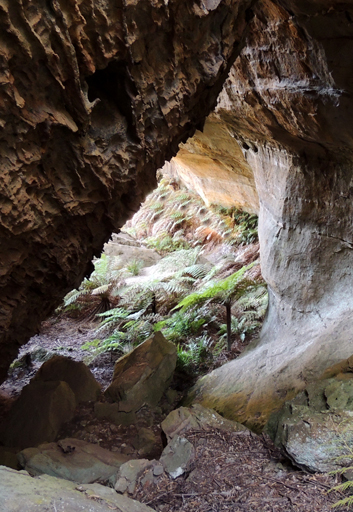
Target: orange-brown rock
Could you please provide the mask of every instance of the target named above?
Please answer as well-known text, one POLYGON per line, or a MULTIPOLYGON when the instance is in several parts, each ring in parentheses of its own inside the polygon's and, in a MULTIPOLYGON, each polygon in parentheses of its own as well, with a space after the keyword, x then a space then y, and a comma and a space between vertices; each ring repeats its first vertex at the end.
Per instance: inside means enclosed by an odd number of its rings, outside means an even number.
POLYGON ((254 172, 246 160, 242 150, 229 127, 217 114, 211 114, 206 120, 203 131, 197 131, 194 136, 182 145, 177 155, 165 167, 168 172, 178 178, 189 188, 200 195, 207 206, 214 204, 229 207, 237 207, 252 213, 259 213, 259 201, 254 178, 254 172))

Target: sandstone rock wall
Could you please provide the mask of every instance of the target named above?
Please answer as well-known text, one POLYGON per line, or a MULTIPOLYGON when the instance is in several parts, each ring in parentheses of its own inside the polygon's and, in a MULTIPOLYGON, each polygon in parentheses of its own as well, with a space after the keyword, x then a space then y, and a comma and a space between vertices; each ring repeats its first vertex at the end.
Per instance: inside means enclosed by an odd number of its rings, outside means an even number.
POLYGON ((234 131, 216 114, 210 114, 207 118, 202 132, 198 131, 186 143, 182 144, 177 156, 172 159, 170 163, 165 164, 164 169, 170 174, 179 179, 189 188, 201 196, 207 206, 214 204, 230 207, 237 207, 251 213, 259 213, 259 201, 255 183, 253 170, 247 162, 239 145, 234 136, 234 131))
POLYGON ((225 122, 242 148, 247 164, 253 170, 260 203, 259 231, 263 274, 269 286, 270 306, 259 344, 242 357, 203 379, 194 391, 194 398, 232 418, 259 429, 263 426, 270 412, 316 377, 328 366, 352 354, 353 300, 351 277, 353 262, 352 213, 353 175, 352 134, 352 74, 347 63, 353 51, 353 9, 345 2, 328 2, 274 1, 263 0, 254 7, 255 14, 243 51, 233 67, 218 102, 217 115, 225 122))
POLYGON ((0 211, 0 381, 5 377, 7 368, 20 346, 30 337, 67 291, 77 286, 90 270, 92 257, 99 253, 113 230, 117 230, 139 207, 147 192, 155 186, 155 170, 176 153, 178 143, 194 133, 215 103, 231 64, 238 54, 251 0, 198 0, 194 2, 175 0, 103 0, 99 2, 63 1, 0 0, 0 188, 1 192, 0 211))

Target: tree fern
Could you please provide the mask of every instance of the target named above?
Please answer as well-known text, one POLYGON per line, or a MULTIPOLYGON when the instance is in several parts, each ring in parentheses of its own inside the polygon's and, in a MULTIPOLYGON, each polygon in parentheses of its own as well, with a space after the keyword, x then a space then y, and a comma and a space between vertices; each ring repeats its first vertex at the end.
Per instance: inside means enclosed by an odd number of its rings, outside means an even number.
POLYGON ((194 292, 183 299, 174 309, 179 308, 183 311, 187 309, 206 302, 209 301, 214 301, 224 303, 230 299, 240 298, 249 287, 257 285, 253 281, 245 278, 244 274, 255 264, 251 264, 240 269, 239 271, 224 279, 215 283, 209 283, 207 287, 199 291, 194 292))

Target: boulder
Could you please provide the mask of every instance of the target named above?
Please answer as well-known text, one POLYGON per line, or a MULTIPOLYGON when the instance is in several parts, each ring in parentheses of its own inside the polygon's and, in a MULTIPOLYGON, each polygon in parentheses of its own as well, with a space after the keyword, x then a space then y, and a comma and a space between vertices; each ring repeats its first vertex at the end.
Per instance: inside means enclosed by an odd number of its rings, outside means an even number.
POLYGON ((161 332, 157 332, 131 352, 118 360, 115 365, 114 374, 112 382, 105 392, 106 396, 119 404, 119 411, 126 412, 131 412, 136 411, 145 404, 152 406, 156 406, 161 398, 170 381, 176 365, 177 355, 176 346, 165 339, 161 332))
POLYGON ((58 381, 65 381, 71 388, 75 396, 77 404, 81 402, 94 401, 99 397, 101 390, 100 386, 87 366, 82 362, 78 362, 64 356, 55 356, 43 364, 33 379, 35 382, 39 381, 43 382, 58 381))
POLYGON ((20 469, 20 465, 17 458, 16 453, 16 449, 11 449, 4 447, 0 447, 0 466, 5 466, 14 469, 20 469))
POLYGON ((338 458, 348 454, 347 447, 352 446, 353 440, 353 378, 346 378, 342 380, 333 378, 311 384, 301 393, 292 400, 286 403, 280 411, 271 415, 265 430, 295 465, 304 470, 315 472, 327 472, 338 469, 347 461, 338 458))
POLYGON ((4 467, 0 467, 0 482, 1 512, 8 512, 23 511, 28 512, 45 512, 49 510, 57 512, 110 512, 115 509, 121 512, 154 512, 151 508, 127 497, 117 494, 115 490, 98 484, 80 484, 46 475, 32 477, 25 471, 18 472, 4 467))
POLYGON ((76 405, 75 395, 67 383, 62 381, 43 382, 39 381, 33 382, 24 387, 20 396, 13 406, 6 420, 1 428, 0 435, 0 439, 5 446, 17 447, 21 449, 38 445, 44 442, 49 442, 55 439, 63 423, 72 419, 76 405))
POLYGON ((155 467, 159 467, 161 466, 157 461, 153 460, 151 461, 147 459, 134 459, 122 465, 119 470, 117 475, 117 479, 114 487, 117 492, 122 493, 126 493, 133 494, 135 490, 137 481, 144 471, 145 472, 151 474, 153 480, 153 472, 155 467))
POLYGON ((30 475, 35 476, 45 474, 81 483, 106 482, 113 474, 117 473, 120 466, 128 460, 128 456, 118 453, 113 453, 97 445, 80 440, 67 438, 56 443, 43 444, 36 448, 28 448, 22 451, 18 455, 18 459, 20 464, 30 475))
POLYGON ((234 421, 228 420, 219 415, 216 411, 205 408, 199 404, 196 404, 189 408, 185 407, 181 407, 171 412, 164 420, 161 424, 163 430, 168 440, 171 440, 174 436, 183 434, 192 429, 206 429, 209 427, 217 428, 224 430, 235 432, 244 430, 248 430, 246 427, 234 421))
POLYGON ((174 479, 180 476, 189 469, 192 462, 195 456, 195 451, 194 447, 186 438, 179 436, 175 436, 166 447, 161 455, 160 460, 166 472, 174 479))
POLYGON ((141 245, 141 243, 135 241, 126 234, 120 234, 112 236, 112 240, 105 244, 104 249, 104 253, 109 256, 114 258, 114 268, 122 268, 128 265, 131 261, 135 260, 141 262, 142 267, 148 267, 157 263, 162 258, 155 250, 147 248, 141 245))
POLYGON ((137 450, 140 456, 147 456, 151 453, 156 449, 158 445, 158 441, 152 429, 147 428, 143 427, 138 429, 138 433, 136 437, 132 440, 133 447, 137 450))

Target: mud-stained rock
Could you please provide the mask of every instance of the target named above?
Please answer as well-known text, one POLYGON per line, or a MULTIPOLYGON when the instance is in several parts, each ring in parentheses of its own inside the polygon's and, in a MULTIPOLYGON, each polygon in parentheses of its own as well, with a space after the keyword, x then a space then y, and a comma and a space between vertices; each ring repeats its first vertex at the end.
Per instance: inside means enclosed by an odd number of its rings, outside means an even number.
POLYGON ((92 512, 111 512, 113 507, 121 512, 154 512, 152 508, 124 496, 117 494, 113 489, 97 484, 80 484, 46 475, 32 477, 25 471, 18 472, 4 467, 0 467, 0 491, 2 512, 12 512, 19 510, 30 512, 45 512, 49 509, 53 509, 59 512, 81 512, 85 510, 92 512))
POLYGON ((32 382, 64 381, 69 385, 75 396, 77 404, 81 402, 94 401, 99 397, 101 390, 100 386, 87 366, 82 362, 75 361, 65 356, 55 356, 43 364, 33 379, 32 382))
POLYGON ((80 440, 67 438, 54 443, 43 444, 36 448, 28 448, 22 451, 18 455, 18 460, 21 466, 32 476, 44 474, 80 483, 107 482, 112 475, 116 474, 121 465, 127 461, 128 457, 122 454, 113 453, 97 445, 80 440))
POLYGON ((21 395, 12 407, 6 421, 1 425, 0 438, 5 446, 11 446, 21 448, 21 449, 38 445, 44 442, 52 442, 56 437, 62 424, 72 419, 76 405, 75 395, 66 382, 61 381, 39 382, 32 382, 23 388, 21 395))
POLYGON ((247 430, 247 428, 236 422, 228 420, 219 415, 216 411, 205 408, 199 404, 196 404, 189 408, 185 407, 181 407, 173 411, 165 418, 161 424, 162 429, 169 441, 175 436, 184 434, 191 429, 197 429, 197 430, 210 428, 210 427, 233 432, 247 430))
POLYGON ((109 0, 94 2, 34 2, 14 0, 1 3, 0 29, 2 40, 0 55, 1 94, 0 107, 0 164, 1 168, 0 247, 1 274, 0 313, 0 381, 5 378, 7 369, 19 349, 37 330, 42 320, 50 314, 69 290, 76 288, 92 269, 91 260, 101 252, 103 245, 139 207, 145 196, 156 184, 155 171, 177 152, 179 142, 184 141, 199 128, 214 105, 230 67, 240 49, 251 0, 224 0, 211 4, 181 0, 136 2, 109 0))
POLYGON ((348 454, 347 447, 351 446, 353 441, 353 380, 351 376, 342 380, 330 379, 311 384, 291 401, 286 403, 280 411, 271 415, 265 430, 296 466, 307 471, 318 472, 327 472, 338 469, 344 465, 346 461, 341 457, 348 454))
POLYGON ((114 373, 112 383, 104 393, 110 399, 118 403, 119 411, 121 412, 128 413, 136 411, 145 404, 152 406, 156 406, 170 382, 176 365, 177 355, 176 346, 165 339, 161 332, 157 332, 127 355, 119 359, 115 364, 114 373))

